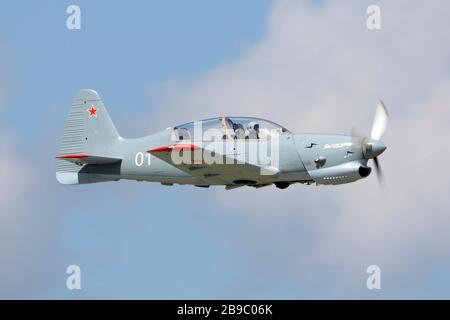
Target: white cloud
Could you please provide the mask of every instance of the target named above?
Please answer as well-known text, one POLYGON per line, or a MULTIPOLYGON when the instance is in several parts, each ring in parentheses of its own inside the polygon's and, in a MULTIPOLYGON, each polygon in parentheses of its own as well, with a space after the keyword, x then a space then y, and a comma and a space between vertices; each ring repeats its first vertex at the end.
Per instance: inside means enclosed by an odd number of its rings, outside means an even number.
POLYGON ((57 281, 62 281, 55 270, 64 270, 64 264, 67 260, 57 241, 59 237, 58 228, 59 210, 63 207, 59 204, 60 200, 55 195, 55 184, 52 174, 51 180, 42 173, 42 167, 38 158, 32 158, 28 152, 20 149, 14 135, 4 129, 0 133, 0 150, 2 154, 0 158, 0 262, 1 269, 0 276, 0 298, 15 299, 46 297, 51 293, 57 281))
MULTIPOLYGON (((13 143, 11 143, 11 137, 2 132, 1 135, 2 137, 0 141, 0 150, 2 150, 2 156, 0 159, 0 176, 2 177, 0 180, 0 208, 4 209, 8 205, 12 203, 16 203, 17 200, 27 188, 27 186, 29 170, 24 160, 20 156, 14 148, 13 143)), ((5 213, 3 209, 1 213, 5 213)))
MULTIPOLYGON (((54 243, 54 228, 55 220, 49 205, 43 206, 44 202, 48 201, 48 185, 44 186, 41 172, 36 164, 40 161, 39 158, 32 158, 27 151, 21 149, 14 133, 14 128, 7 127, 5 121, 0 131, 0 267, 0 298, 12 299, 17 298, 36 297, 36 288, 41 289, 40 285, 50 286, 54 281, 41 271, 48 268, 49 264, 54 264, 49 257, 55 257, 60 254, 54 243)), ((0 113, 4 111, 3 107, 11 96, 12 82, 8 68, 12 62, 4 45, 0 40, 0 113)))
POLYGON ((250 212, 247 234, 231 239, 249 270, 244 281, 250 287, 266 280, 265 286, 270 287, 270 278, 278 277, 283 265, 292 277, 298 277, 299 290, 320 285, 322 289, 313 292, 321 297, 338 295, 330 289, 342 286, 350 296, 368 294, 365 288, 365 266, 379 262, 387 276, 392 275, 391 290, 384 293, 393 296, 404 293, 415 284, 401 288, 393 283, 404 283, 410 277, 425 279, 419 295, 425 296, 431 268, 448 260, 444 253, 450 250, 450 220, 447 215, 450 207, 448 192, 450 185, 450 173, 445 167, 450 157, 447 140, 450 135, 450 74, 450 44, 446 30, 450 19, 450 3, 443 1, 429 3, 417 1, 378 1, 382 16, 382 31, 371 31, 366 28, 366 7, 372 3, 360 1, 346 2, 330 1, 321 6, 313 6, 310 1, 276 1, 271 11, 267 35, 262 41, 243 53, 239 59, 208 72, 199 80, 189 84, 174 82, 152 89, 152 94, 159 99, 161 111, 151 116, 155 123, 171 124, 226 114, 260 116, 281 123, 294 132, 325 132, 348 133, 355 124, 369 132, 375 105, 379 97, 385 100, 392 115, 385 139, 388 149, 381 158, 388 189, 379 191, 375 175, 357 183, 338 187, 314 187, 294 186, 285 191, 269 189, 254 190, 218 191, 218 200, 228 211, 250 212), (321 281, 325 275, 318 270, 335 270, 329 287, 321 281), (267 257, 278 257, 285 265, 269 261, 267 257))
MULTIPOLYGON (((30 282, 35 282, 33 278, 38 259, 42 241, 45 235, 40 233, 46 228, 39 228, 42 224, 40 217, 31 211, 33 192, 37 187, 34 174, 30 167, 30 163, 24 153, 18 150, 16 140, 10 130, 3 127, 0 131, 0 149, 1 153, 0 162, 0 264, 1 268, 0 277, 0 297, 7 298, 12 298, 20 294, 21 298, 30 286, 30 282)), ((11 62, 4 42, 0 40, 0 111, 1 113, 10 94, 11 84, 10 74, 8 69, 11 62)))
POLYGON ((12 297, 17 289, 32 277, 34 262, 38 255, 39 241, 42 237, 39 233, 39 221, 40 217, 35 215, 30 209, 30 203, 26 202, 32 198, 32 191, 36 186, 33 177, 33 175, 26 160, 15 147, 13 142, 14 140, 10 135, 2 131, 0 141, 0 149, 2 153, 0 160, 0 261, 1 268, 0 281, 2 285, 0 291, 0 296, 8 297, 12 297))

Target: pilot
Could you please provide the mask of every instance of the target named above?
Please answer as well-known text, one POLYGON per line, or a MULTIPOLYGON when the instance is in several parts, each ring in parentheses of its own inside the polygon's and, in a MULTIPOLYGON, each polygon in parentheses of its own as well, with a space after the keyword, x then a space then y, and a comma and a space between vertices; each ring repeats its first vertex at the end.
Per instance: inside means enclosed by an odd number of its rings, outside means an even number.
POLYGON ((248 133, 248 138, 251 139, 259 139, 259 124, 253 121, 249 123, 248 123, 247 127, 248 133))
POLYGON ((233 128, 235 135, 235 139, 245 139, 246 137, 245 130, 243 125, 239 123, 235 123, 233 124, 233 128))
POLYGON ((221 122, 224 133, 223 135, 223 139, 227 139, 228 138, 232 139, 231 133, 233 133, 233 129, 232 131, 228 126, 231 126, 229 127, 233 128, 234 124, 229 118, 223 116, 222 118, 221 116, 221 122))

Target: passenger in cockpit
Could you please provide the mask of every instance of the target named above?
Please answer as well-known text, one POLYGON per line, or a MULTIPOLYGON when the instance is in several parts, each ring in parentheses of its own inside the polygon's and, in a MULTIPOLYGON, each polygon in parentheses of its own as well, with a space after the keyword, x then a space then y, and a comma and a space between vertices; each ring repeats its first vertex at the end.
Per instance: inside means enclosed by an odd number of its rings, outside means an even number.
POLYGON ((253 121, 251 121, 247 126, 248 134, 248 138, 251 139, 259 139, 259 124, 253 121))

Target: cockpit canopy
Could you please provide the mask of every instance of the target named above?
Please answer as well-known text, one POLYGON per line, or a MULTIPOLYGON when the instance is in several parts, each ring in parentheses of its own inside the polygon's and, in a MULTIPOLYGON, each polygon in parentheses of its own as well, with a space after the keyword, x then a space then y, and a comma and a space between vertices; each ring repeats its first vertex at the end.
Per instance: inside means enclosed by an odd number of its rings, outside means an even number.
POLYGON ((234 139, 269 139, 274 136, 278 136, 282 134, 289 133, 287 129, 273 122, 259 118, 247 117, 226 117, 221 117, 192 122, 177 126, 173 128, 176 141, 177 140, 207 140, 234 139))

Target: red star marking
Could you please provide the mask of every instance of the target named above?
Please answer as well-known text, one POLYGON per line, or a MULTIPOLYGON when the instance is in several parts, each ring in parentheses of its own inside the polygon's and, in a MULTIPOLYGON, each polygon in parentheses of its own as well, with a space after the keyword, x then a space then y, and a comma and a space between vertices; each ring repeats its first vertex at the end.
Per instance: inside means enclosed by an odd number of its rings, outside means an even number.
POLYGON ((90 109, 86 110, 89 112, 89 117, 97 117, 97 109, 92 105, 90 109))

